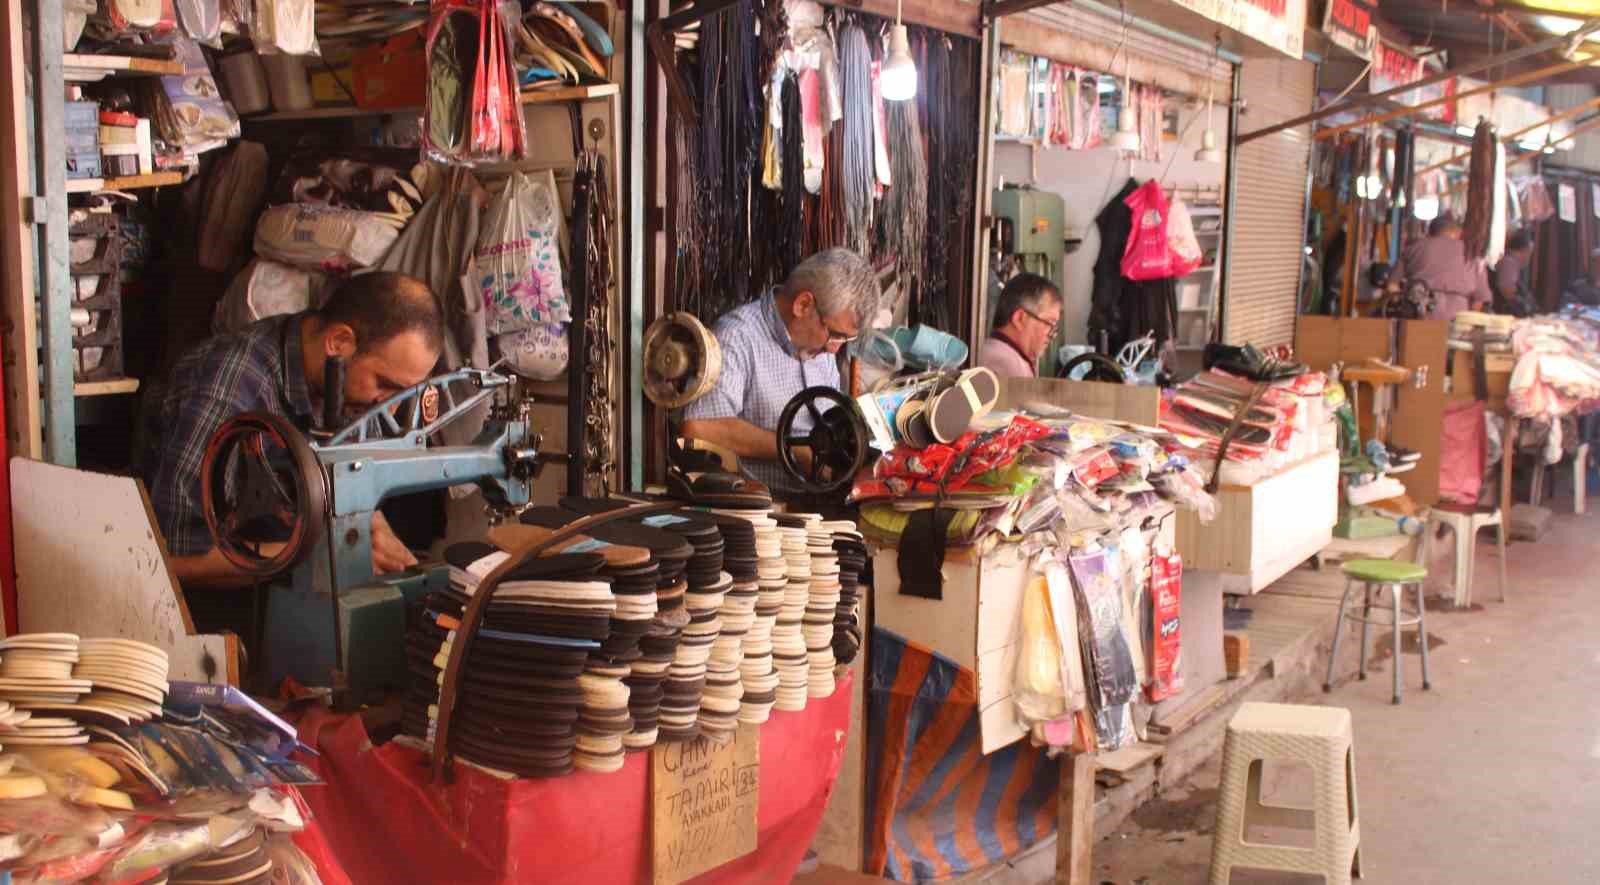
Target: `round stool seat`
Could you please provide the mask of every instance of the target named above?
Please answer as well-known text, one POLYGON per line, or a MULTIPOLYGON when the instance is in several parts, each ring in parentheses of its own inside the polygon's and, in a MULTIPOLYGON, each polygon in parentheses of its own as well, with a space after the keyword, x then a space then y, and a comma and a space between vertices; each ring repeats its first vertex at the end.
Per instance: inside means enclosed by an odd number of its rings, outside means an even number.
POLYGON ((1425 567, 1414 563, 1387 559, 1364 559, 1345 562, 1341 567, 1344 575, 1352 579, 1369 583, 1413 583, 1421 581, 1427 577, 1427 571, 1425 567))

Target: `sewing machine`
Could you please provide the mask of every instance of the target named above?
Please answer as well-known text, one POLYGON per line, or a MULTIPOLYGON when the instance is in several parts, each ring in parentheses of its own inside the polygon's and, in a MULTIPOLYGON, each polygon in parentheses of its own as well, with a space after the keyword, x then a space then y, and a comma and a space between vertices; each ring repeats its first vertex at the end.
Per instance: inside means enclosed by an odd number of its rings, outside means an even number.
MULTIPOLYGON (((202 470, 204 512, 217 549, 235 566, 267 583, 256 672, 263 686, 276 686, 286 675, 313 686, 331 686, 342 702, 359 704, 405 684, 406 605, 428 592, 448 587, 448 567, 429 563, 401 574, 374 576, 371 559, 371 520, 381 504, 391 497, 468 484, 478 484, 493 508, 504 513, 529 504, 532 482, 543 464, 566 456, 540 454, 528 403, 515 396, 512 377, 480 369, 464 369, 430 379, 391 398, 349 423, 341 423, 342 403, 325 402, 323 426, 343 429, 309 439, 283 418, 265 413, 247 413, 224 422, 209 443, 202 470), (429 445, 430 437, 481 407, 488 411, 482 431, 467 445, 429 445)), ((343 364, 330 360, 327 388, 343 390, 343 364)))

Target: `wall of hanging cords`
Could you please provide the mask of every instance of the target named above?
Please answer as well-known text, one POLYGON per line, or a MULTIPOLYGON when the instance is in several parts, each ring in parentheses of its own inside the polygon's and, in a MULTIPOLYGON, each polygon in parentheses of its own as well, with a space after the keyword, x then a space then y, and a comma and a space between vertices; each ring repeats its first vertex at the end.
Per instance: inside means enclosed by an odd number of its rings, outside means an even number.
POLYGON ((667 308, 687 310, 708 324, 782 280, 807 255, 836 245, 855 249, 879 265, 897 267, 899 297, 908 321, 956 331, 965 323, 974 268, 972 252, 974 188, 980 127, 978 107, 980 47, 976 41, 918 27, 908 29, 921 81, 916 99, 906 102, 883 101, 876 84, 890 22, 868 15, 829 9, 820 22, 787 22, 777 0, 747 0, 677 36, 679 66, 700 120, 690 120, 668 107, 668 217, 671 223, 667 308))

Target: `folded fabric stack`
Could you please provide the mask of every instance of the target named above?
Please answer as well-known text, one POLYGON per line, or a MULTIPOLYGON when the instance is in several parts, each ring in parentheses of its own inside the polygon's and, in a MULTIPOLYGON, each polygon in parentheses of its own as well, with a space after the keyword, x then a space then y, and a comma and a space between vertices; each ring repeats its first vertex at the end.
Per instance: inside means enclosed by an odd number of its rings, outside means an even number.
MULTIPOLYGON (((574 771, 581 709, 587 707, 584 753, 591 759, 621 756, 621 735, 629 731, 626 690, 615 670, 585 676, 590 654, 610 638, 611 620, 619 606, 609 583, 599 576, 606 559, 597 553, 568 553, 527 561, 506 576, 488 607, 460 677, 450 749, 456 756, 490 768, 526 776, 558 776, 574 771)), ((481 581, 507 558, 507 554, 485 543, 467 542, 446 548, 445 558, 450 567, 450 591, 426 595, 423 614, 408 636, 408 656, 413 677, 402 720, 404 732, 431 743, 435 732, 439 691, 455 628, 481 581)))
POLYGON ((1592 323, 1579 319, 1540 317, 1519 322, 1512 338, 1517 360, 1510 382, 1507 402, 1518 417, 1554 418, 1591 412, 1600 407, 1600 334, 1592 323))

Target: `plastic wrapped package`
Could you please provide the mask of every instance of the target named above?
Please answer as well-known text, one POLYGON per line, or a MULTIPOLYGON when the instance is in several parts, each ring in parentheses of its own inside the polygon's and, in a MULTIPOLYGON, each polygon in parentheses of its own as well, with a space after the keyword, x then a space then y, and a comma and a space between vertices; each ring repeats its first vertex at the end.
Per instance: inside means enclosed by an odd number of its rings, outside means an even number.
POLYGON ((320 55, 315 29, 315 0, 255 0, 252 38, 258 52, 265 54, 279 53, 291 55, 320 55))
POLYGON ((436 0, 431 7, 426 54, 429 69, 424 110, 423 143, 425 155, 439 163, 465 165, 523 159, 526 155, 527 139, 513 54, 497 4, 491 0, 436 0))
POLYGON ((259 217, 253 246, 259 256, 304 269, 332 273, 342 273, 373 266, 382 260, 399 235, 399 231, 386 219, 375 213, 335 209, 309 205, 292 204, 270 207, 259 217))
POLYGON ((474 258, 474 268, 486 313, 487 331, 491 336, 520 331, 542 325, 565 323, 573 319, 562 281, 559 242, 561 222, 559 195, 551 171, 533 175, 513 172, 501 193, 491 201, 482 223, 474 258))
POLYGON ((1102 749, 1115 749, 1132 741, 1131 716, 1125 708, 1139 690, 1135 664, 1125 631, 1121 586, 1115 548, 1107 547, 1072 554, 1069 560, 1076 590, 1076 603, 1079 609, 1079 634, 1084 650, 1085 676, 1090 706, 1095 715, 1098 745, 1102 749))
POLYGON ((1152 477, 1151 482, 1163 496, 1178 506, 1195 512, 1201 523, 1209 523, 1216 518, 1218 507, 1215 497, 1205 491, 1204 482, 1198 470, 1190 465, 1181 469, 1152 477))
POLYGON ((1149 696, 1153 703, 1182 693, 1180 609, 1182 565, 1181 557, 1175 553, 1158 552, 1152 557, 1149 590, 1154 616, 1150 647, 1150 671, 1149 696))
POLYGON ((62 6, 63 14, 63 52, 72 52, 76 46, 84 31, 89 18, 98 10, 96 0, 63 0, 62 6))
POLYGON ((1150 552, 1141 529, 1136 526, 1128 526, 1121 531, 1118 541, 1118 560, 1123 597, 1123 631, 1128 640, 1139 686, 1149 684, 1145 638, 1149 634, 1145 628, 1149 621, 1148 613, 1150 609, 1146 571, 1150 561, 1150 552))
POLYGON ((175 51, 175 60, 184 64, 184 74, 160 77, 154 91, 154 125, 162 139, 192 152, 199 152, 223 146, 240 135, 240 122, 232 106, 222 98, 200 45, 185 36, 177 35, 171 41, 175 51))
POLYGON ((219 334, 239 331, 256 321, 270 317, 301 312, 319 307, 330 292, 327 275, 262 258, 253 259, 234 279, 225 294, 217 303, 213 321, 213 331, 219 334))
POLYGON ((283 834, 275 834, 267 841, 266 850, 273 863, 273 875, 272 882, 276 885, 323 885, 312 860, 295 845, 291 838, 283 834))
POLYGON ((1043 577, 1034 577, 1024 589, 1020 629, 1020 643, 1012 690, 1018 721, 1026 727, 1056 719, 1068 712, 1062 681, 1061 648, 1051 617, 1047 583, 1043 577))
POLYGON ((222 0, 175 0, 177 16, 185 34, 197 42, 218 49, 222 48, 222 0))
POLYGON ((100 880, 107 885, 128 885, 145 881, 154 873, 199 857, 221 846, 214 842, 211 826, 206 822, 164 822, 154 824, 139 834, 118 852, 115 857, 100 873, 100 880))
POLYGON ((101 0, 98 10, 91 18, 94 34, 101 39, 113 40, 159 29, 164 25, 163 13, 170 10, 170 4, 157 0, 101 0))

